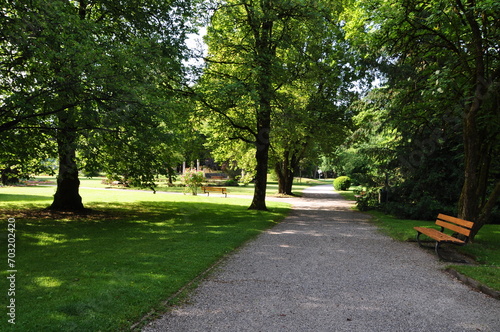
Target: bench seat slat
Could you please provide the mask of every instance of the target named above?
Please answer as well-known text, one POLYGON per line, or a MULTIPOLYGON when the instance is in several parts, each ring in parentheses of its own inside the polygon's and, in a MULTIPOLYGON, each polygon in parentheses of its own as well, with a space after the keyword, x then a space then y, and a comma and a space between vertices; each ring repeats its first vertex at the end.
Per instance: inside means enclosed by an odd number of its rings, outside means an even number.
POLYGON ((465 241, 458 239, 433 228, 419 227, 413 227, 416 231, 421 233, 432 238, 437 241, 442 242, 450 242, 458 244, 465 244, 465 241))

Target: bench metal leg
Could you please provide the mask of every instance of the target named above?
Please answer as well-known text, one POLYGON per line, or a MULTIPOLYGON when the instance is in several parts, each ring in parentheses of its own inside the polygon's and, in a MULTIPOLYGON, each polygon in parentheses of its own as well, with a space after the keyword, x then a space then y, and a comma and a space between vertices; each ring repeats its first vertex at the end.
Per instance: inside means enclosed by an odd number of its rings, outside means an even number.
POLYGON ((439 250, 440 248, 441 242, 437 241, 436 240, 435 251, 437 255, 440 260, 446 260, 444 261, 448 260, 446 259, 441 255, 439 250))
MULTIPOLYGON (((440 251, 441 245, 442 243, 438 241, 435 241, 434 250, 439 259, 445 261, 450 261, 443 256, 442 256, 440 251)), ((423 241, 420 239, 420 235, 422 235, 422 233, 418 232, 416 238, 418 243, 420 247, 427 248, 432 248, 432 246, 428 245, 423 245, 423 241)))
POLYGON ((441 255, 439 250, 440 248, 441 242, 436 242, 436 247, 435 249, 436 253, 440 260, 452 263, 463 264, 468 264, 470 263, 466 261, 468 260, 460 259, 453 259, 453 255, 452 253, 450 258, 447 258, 442 255, 441 255))
POLYGON ((421 233, 419 232, 417 232, 416 238, 417 242, 420 247, 423 247, 422 242, 421 244, 420 237, 421 233))
MULTIPOLYGON (((417 242, 420 247, 428 248, 431 246, 427 245, 423 245, 424 241, 421 240, 420 237, 422 234, 423 233, 417 232, 416 238, 417 242)), ((427 241, 427 243, 429 243, 432 241, 427 241)))

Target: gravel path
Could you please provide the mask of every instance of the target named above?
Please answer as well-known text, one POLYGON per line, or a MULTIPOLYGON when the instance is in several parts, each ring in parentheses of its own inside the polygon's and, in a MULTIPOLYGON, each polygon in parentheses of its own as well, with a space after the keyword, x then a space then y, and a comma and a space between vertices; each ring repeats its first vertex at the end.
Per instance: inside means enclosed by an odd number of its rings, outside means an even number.
POLYGON ((397 242, 378 232, 375 226, 367 222, 367 216, 350 210, 350 203, 331 191, 331 185, 309 188, 302 199, 291 199, 295 208, 284 221, 246 245, 225 261, 219 269, 203 281, 191 297, 189 303, 176 308, 145 327, 143 331, 205 332, 212 331, 238 332, 243 331, 289 332, 298 331, 426 331, 500 331, 500 301, 473 290, 441 271, 444 265, 430 252, 420 249, 416 244, 397 242))

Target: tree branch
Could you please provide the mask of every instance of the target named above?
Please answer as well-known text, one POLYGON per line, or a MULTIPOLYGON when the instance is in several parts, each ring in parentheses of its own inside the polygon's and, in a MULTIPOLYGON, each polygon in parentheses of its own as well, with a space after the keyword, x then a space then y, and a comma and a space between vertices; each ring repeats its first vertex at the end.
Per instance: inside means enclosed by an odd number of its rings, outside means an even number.
POLYGON ((484 205, 481 210, 480 213, 478 220, 476 222, 481 226, 485 224, 491 215, 493 209, 496 205, 500 197, 500 179, 496 184, 493 190, 489 196, 488 201, 484 205))

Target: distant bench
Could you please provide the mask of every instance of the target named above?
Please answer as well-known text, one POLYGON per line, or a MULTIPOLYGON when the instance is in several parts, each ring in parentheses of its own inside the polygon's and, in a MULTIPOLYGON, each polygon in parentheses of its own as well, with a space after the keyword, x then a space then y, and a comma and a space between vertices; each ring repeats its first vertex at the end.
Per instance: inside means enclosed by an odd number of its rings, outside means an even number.
POLYGON ((103 184, 107 185, 118 186, 129 187, 128 183, 120 181, 112 181, 108 179, 104 179, 100 182, 103 184))
POLYGON ((413 227, 417 232, 417 236, 416 238, 419 246, 423 246, 420 237, 423 234, 431 238, 436 241, 435 246, 435 251, 439 258, 445 260, 439 252, 440 245, 444 243, 452 244, 462 246, 468 244, 471 229, 475 223, 468 221, 442 214, 439 213, 435 225, 442 227, 440 231, 434 228, 420 227, 413 227), (445 229, 455 232, 452 235, 444 234, 445 229), (463 240, 455 237, 458 234, 463 235, 463 240))
POLYGON ((120 181, 114 181, 110 184, 112 185, 125 187, 129 187, 128 183, 124 183, 120 181))
POLYGON ((226 188, 222 187, 203 186, 202 186, 201 189, 202 187, 203 192, 207 194, 208 197, 211 191, 212 192, 220 192, 220 193, 225 195, 226 198, 227 196, 227 192, 226 188))
POLYGON ((360 192, 359 193, 359 194, 354 195, 355 199, 358 200, 362 198, 366 195, 366 191, 362 191, 360 192))

